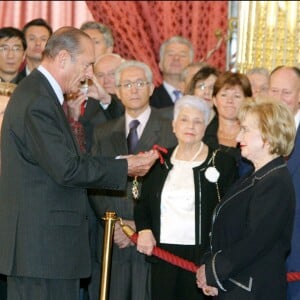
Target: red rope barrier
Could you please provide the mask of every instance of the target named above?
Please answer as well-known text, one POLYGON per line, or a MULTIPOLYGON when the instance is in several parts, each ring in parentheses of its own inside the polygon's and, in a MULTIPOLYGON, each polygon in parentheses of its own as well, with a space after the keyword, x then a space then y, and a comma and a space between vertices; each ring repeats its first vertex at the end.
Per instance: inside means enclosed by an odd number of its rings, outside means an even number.
MULTIPOLYGON (((153 248, 152 255, 153 255, 169 263, 174 265, 191 272, 196 273, 196 272, 199 267, 192 262, 175 255, 167 251, 156 246, 153 248)), ((123 225, 121 221, 121 225, 124 232, 131 240, 133 243, 137 244, 138 233, 134 232, 132 228, 127 225, 123 225)), ((300 272, 291 272, 287 273, 287 281, 289 282, 300 281, 300 272)))
POLYGON ((289 282, 300 281, 300 272, 291 272, 287 273, 287 281, 289 282))

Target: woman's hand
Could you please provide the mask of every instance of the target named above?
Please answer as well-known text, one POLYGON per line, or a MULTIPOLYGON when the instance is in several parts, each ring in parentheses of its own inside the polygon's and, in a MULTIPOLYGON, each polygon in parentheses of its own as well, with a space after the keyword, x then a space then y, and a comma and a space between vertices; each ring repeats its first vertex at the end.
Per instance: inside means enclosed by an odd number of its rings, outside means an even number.
POLYGON ((154 246, 156 246, 156 241, 151 230, 150 229, 146 229, 139 232, 137 242, 137 250, 140 252, 145 254, 149 256, 153 254, 152 253, 154 246))
POLYGON ((199 288, 203 288, 203 287, 207 286, 205 270, 205 265, 201 265, 199 269, 197 270, 196 275, 196 281, 197 285, 199 288))
POLYGON ((218 294, 218 289, 216 287, 208 286, 207 285, 202 288, 203 292, 206 296, 217 296, 218 294))

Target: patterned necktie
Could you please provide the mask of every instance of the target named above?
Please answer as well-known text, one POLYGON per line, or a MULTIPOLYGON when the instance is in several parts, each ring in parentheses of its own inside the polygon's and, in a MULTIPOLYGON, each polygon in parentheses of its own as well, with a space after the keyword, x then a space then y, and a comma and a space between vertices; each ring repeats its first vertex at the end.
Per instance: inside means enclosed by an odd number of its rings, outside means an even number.
POLYGON ((180 90, 174 90, 173 93, 175 96, 175 103, 182 95, 182 94, 180 90))
POLYGON ((129 133, 127 139, 128 149, 128 153, 130 154, 134 153, 134 151, 137 145, 138 141, 137 127, 139 126, 140 122, 137 120, 132 120, 129 125, 129 133))

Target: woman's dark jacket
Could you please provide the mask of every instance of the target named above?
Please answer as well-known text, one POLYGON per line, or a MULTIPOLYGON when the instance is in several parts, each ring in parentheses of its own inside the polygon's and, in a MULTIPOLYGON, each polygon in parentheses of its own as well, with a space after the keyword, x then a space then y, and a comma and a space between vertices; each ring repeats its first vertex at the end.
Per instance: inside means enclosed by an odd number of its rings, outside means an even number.
POLYGON ((230 189, 216 209, 213 216, 211 253, 205 258, 206 274, 208 284, 219 288, 219 299, 229 299, 282 300, 286 299, 286 277, 285 260, 290 247, 294 215, 295 198, 292 180, 283 158, 279 157, 273 160, 256 172, 245 178, 239 179, 230 189))
MULTIPOLYGON (((169 153, 166 157, 165 164, 160 165, 159 161, 148 174, 145 179, 142 186, 141 196, 135 207, 134 215, 137 231, 145 229, 151 229, 159 247, 160 233, 160 216, 161 196, 163 187, 168 174, 172 167, 170 160, 171 155, 174 149, 169 149, 169 153)), ((195 227, 196 245, 199 246, 198 256, 200 257, 207 249, 209 239, 208 234, 210 230, 211 218, 214 209, 218 202, 218 197, 216 183, 209 182, 204 173, 208 167, 213 166, 212 156, 213 150, 209 148, 207 159, 200 165, 193 168, 195 187, 195 206, 196 210, 195 217, 195 227)), ((217 151, 214 162, 216 169, 220 172, 220 176, 218 180, 218 186, 221 198, 231 185, 236 181, 238 174, 235 161, 232 157, 221 151, 217 151)))

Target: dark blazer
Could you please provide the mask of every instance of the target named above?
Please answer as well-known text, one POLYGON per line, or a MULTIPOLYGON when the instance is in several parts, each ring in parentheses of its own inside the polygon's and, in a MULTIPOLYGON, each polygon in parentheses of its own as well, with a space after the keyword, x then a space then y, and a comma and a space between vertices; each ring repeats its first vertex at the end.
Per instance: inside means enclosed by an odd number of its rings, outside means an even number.
MULTIPOLYGON (((288 168, 292 177, 294 185, 296 197, 296 205, 294 225, 293 231, 292 240, 291 252, 287 260, 287 272, 300 272, 300 126, 298 128, 296 136, 295 145, 293 151, 289 157, 287 163, 288 168)), ((289 284, 289 292, 291 299, 297 299, 299 296, 300 286, 300 282, 296 281, 289 284)))
POLYGON ((86 188, 124 189, 126 185, 127 173, 127 160, 118 160, 106 158, 99 156, 80 155, 79 148, 57 97, 49 82, 38 70, 34 71, 20 82, 9 102, 4 116, 1 139, 0 220, 0 273, 8 275, 32 277, 39 278, 72 279, 90 276, 90 256, 88 236, 87 203, 87 195, 86 188))
POLYGON ((86 144, 86 151, 90 153, 92 146, 93 132, 95 127, 106 122, 111 119, 117 118, 124 114, 124 107, 120 100, 115 95, 111 95, 112 99, 110 104, 106 110, 100 104, 98 100, 92 98, 88 98, 86 107, 83 116, 79 117, 79 122, 81 122, 84 128, 86 144))
POLYGON ((160 86, 156 87, 155 88, 151 97, 150 98, 150 104, 152 107, 161 108, 175 105, 172 99, 163 85, 162 83, 160 86))
POLYGON ((295 199, 293 183, 285 162, 283 158, 279 157, 273 160, 248 177, 240 179, 230 190, 216 209, 213 216, 211 254, 205 259, 206 275, 208 285, 218 287, 219 291, 218 299, 252 299, 263 300, 267 299, 278 300, 286 299, 286 275, 285 262, 290 246, 294 215, 295 199))
MULTIPOLYGON (((135 206, 134 217, 138 231, 146 229, 151 229, 155 237, 158 246, 160 245, 159 241, 160 235, 160 218, 161 196, 165 181, 172 167, 170 160, 173 149, 169 149, 169 153, 166 157, 166 165, 160 165, 158 162, 150 172, 143 183, 141 197, 135 206)), ((194 174, 195 192, 195 207, 196 211, 195 216, 195 231, 197 250, 197 257, 193 257, 195 261, 207 250, 212 213, 218 202, 218 193, 216 183, 209 181, 204 174, 208 167, 212 167, 213 163, 212 159, 213 149, 209 148, 208 156, 202 164, 193 169, 194 174), (201 207, 201 218, 199 218, 199 213, 201 207), (198 224, 200 224, 201 232, 200 234, 198 224), (201 241, 199 236, 202 237, 201 241)), ((237 179, 237 169, 234 159, 221 151, 217 151, 215 158, 215 168, 219 171, 220 175, 218 182, 218 187, 221 198, 228 189, 237 179)))

